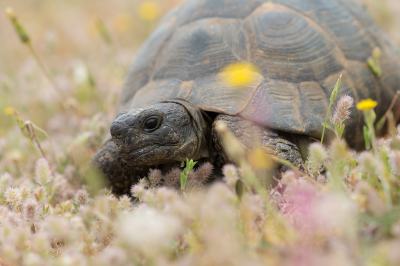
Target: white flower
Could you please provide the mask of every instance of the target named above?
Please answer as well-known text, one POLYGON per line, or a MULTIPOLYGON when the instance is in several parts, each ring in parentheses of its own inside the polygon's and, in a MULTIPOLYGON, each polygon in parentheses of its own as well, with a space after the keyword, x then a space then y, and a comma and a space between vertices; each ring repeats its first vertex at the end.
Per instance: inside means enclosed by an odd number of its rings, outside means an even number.
POLYGON ((133 248, 145 252, 155 252, 158 250, 168 247, 177 235, 181 227, 181 222, 175 217, 160 212, 155 209, 143 205, 135 209, 136 210, 131 214, 129 214, 122 218, 120 225, 116 227, 118 236, 121 241, 129 245, 133 248))
POLYGON ((18 206, 22 203, 23 197, 22 199, 22 194, 19 188, 15 188, 9 187, 4 193, 5 199, 6 197, 6 202, 14 206, 18 206))
POLYGON ((31 225, 39 222, 40 220, 40 216, 39 209, 40 207, 37 201, 33 198, 29 198, 24 202, 23 207, 23 218, 31 225))
POLYGON ((41 158, 36 162, 35 175, 35 181, 40 184, 42 185, 46 185, 48 183, 52 180, 52 175, 50 167, 46 159, 42 158, 41 158))

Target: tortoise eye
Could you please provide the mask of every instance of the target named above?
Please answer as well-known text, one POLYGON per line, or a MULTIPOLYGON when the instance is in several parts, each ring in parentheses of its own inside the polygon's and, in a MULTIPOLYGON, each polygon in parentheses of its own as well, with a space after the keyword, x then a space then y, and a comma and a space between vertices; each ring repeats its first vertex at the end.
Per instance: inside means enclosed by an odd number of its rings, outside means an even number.
POLYGON ((154 117, 151 117, 147 119, 144 124, 145 128, 145 130, 154 130, 158 127, 159 123, 158 119, 154 117))

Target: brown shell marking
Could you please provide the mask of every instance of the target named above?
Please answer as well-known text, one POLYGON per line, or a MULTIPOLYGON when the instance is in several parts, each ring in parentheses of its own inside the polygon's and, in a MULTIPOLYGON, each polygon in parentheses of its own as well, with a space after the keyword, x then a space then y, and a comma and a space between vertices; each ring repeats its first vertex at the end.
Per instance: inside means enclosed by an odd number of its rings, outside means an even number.
MULTIPOLYGON (((393 46, 382 31, 364 9, 354 0, 277 0, 273 1, 255 0, 191 0, 181 5, 165 18, 138 53, 133 63, 121 100, 120 110, 140 107, 179 97, 187 99, 205 110, 234 115, 239 115, 276 129, 319 137, 322 130, 321 124, 325 118, 331 92, 340 74, 344 73, 339 95, 348 94, 358 100, 369 97, 382 103, 376 109, 378 116, 385 112, 387 106, 400 84, 400 59, 398 50, 393 46), (218 74, 223 67, 236 61, 249 61, 257 65, 261 70, 259 80, 250 87, 238 90, 221 84, 218 74), (381 80, 374 76, 366 62, 372 51, 377 46, 382 49, 381 64, 384 73, 381 80)), ((354 108, 352 118, 348 124, 347 139, 351 142, 361 134, 362 117, 354 108)))

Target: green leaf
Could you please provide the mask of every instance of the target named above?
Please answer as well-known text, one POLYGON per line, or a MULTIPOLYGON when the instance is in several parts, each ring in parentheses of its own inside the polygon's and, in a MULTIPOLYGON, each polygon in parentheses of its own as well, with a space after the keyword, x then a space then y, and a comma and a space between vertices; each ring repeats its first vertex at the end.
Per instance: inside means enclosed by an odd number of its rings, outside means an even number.
POLYGON ((344 123, 340 128, 338 133, 339 135, 339 137, 341 137, 344 131, 345 127, 344 123))
POLYGON ((182 161, 180 166, 181 168, 185 166, 185 162, 183 161, 182 161))
POLYGON ((339 87, 340 87, 342 78, 342 74, 341 74, 337 82, 331 95, 330 102, 333 103, 336 101, 338 93, 339 87))
POLYGON ((323 126, 333 131, 335 130, 330 126, 324 123, 322 123, 322 127, 323 126))
POLYGON ((244 193, 244 184, 242 180, 240 179, 236 182, 235 189, 236 193, 239 199, 241 199, 244 193))
POLYGON ((376 130, 377 132, 383 128, 384 124, 386 121, 386 116, 384 116, 377 122, 376 126, 376 130))
POLYGON ((79 210, 78 209, 80 205, 79 204, 74 201, 76 200, 72 200, 72 202, 77 212, 79 212, 79 210))
POLYGON ((183 173, 181 173, 181 189, 184 190, 185 188, 185 186, 187 178, 185 174, 183 173))
POLYGON ((382 75, 382 70, 380 64, 380 59, 381 51, 377 46, 373 51, 373 52, 372 56, 368 59, 368 64, 371 69, 377 77, 381 77, 382 75))

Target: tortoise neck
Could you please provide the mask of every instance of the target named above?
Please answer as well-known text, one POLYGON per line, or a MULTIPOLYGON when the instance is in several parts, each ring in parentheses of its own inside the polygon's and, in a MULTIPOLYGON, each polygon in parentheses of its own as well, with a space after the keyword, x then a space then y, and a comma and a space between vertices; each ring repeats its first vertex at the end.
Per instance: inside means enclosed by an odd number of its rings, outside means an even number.
POLYGON ((199 107, 184 99, 176 98, 178 99, 166 100, 161 103, 174 103, 182 105, 187 111, 190 114, 193 128, 193 130, 197 136, 198 142, 195 153, 192 156, 194 157, 191 159, 196 160, 202 158, 206 158, 210 156, 209 146, 211 124, 206 117, 206 120, 203 116, 201 109, 199 107))

